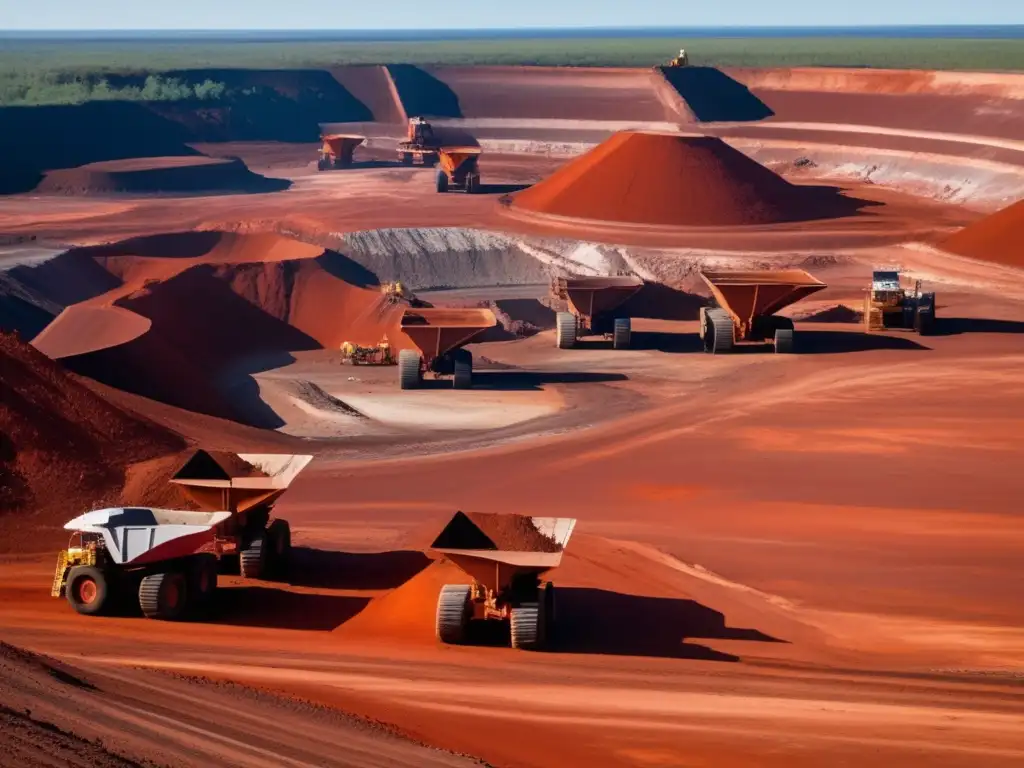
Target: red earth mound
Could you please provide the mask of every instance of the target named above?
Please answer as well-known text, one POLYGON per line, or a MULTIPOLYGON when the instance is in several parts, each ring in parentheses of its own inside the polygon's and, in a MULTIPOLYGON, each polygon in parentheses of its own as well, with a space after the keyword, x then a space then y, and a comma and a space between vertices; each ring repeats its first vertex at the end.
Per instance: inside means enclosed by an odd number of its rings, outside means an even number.
POLYGON ((398 350, 410 344, 399 328, 401 309, 370 283, 374 276, 341 254, 274 235, 246 235, 212 232, 161 235, 72 251, 82 258, 91 258, 121 283, 111 290, 67 309, 37 338, 39 349, 59 358, 73 370, 115 387, 194 411, 268 427, 279 426, 258 399, 257 389, 249 374, 291 363, 291 352, 320 349, 339 349, 344 341, 372 346, 386 334, 398 350))
POLYGON ((252 172, 238 158, 215 158, 199 156, 170 156, 127 159, 93 163, 73 168, 49 171, 34 191, 70 195, 133 193, 166 193, 265 192, 281 190, 290 185, 287 181, 267 178, 252 172))
POLYGON ((669 227, 682 226, 719 226, 765 224, 825 216, 824 201, 811 189, 795 186, 717 138, 700 136, 627 131, 618 133, 584 155, 568 163, 546 179, 513 197, 512 208, 531 214, 627 224, 669 227))
POLYGON ((143 419, 115 407, 55 363, 12 334, 0 334, 0 480, 0 551, 34 551, 55 541, 59 527, 77 512, 119 502, 128 465, 184 449, 185 443, 180 438, 143 419))
POLYGON ((976 259, 1024 267, 1024 250, 1021 245, 1024 241, 1024 199, 1013 204, 961 230, 942 242, 942 248, 953 253, 976 259))

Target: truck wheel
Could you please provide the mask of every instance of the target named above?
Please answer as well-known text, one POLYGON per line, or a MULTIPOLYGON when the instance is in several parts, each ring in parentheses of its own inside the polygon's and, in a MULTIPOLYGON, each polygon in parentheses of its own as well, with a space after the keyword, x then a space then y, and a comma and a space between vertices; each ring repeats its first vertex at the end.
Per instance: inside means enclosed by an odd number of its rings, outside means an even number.
POLYGON ((480 188, 480 177, 477 175, 471 175, 467 178, 466 191, 470 194, 475 194, 479 192, 480 188))
POLYGON ((774 351, 778 354, 790 354, 794 352, 794 331, 791 329, 776 329, 774 337, 774 351))
POLYGON ((917 306, 908 302, 902 306, 902 322, 900 327, 904 329, 910 329, 915 328, 915 317, 917 313, 917 306))
POLYGON ((560 349, 569 349, 575 346, 577 338, 577 321, 575 315, 569 312, 558 312, 556 318, 556 347, 560 349))
POLYGON ((705 335, 705 350, 713 355, 731 351, 734 340, 734 329, 731 316, 725 311, 721 309, 711 309, 706 312, 706 318, 710 333, 705 335), (710 345, 708 342, 710 337, 710 345))
POLYGON ((268 527, 265 536, 265 545, 267 549, 268 575, 273 578, 280 578, 287 575, 291 552, 291 534, 289 522, 282 519, 275 519, 268 527))
POLYGON ((631 322, 629 318, 615 318, 613 325, 613 348, 619 350, 629 348, 631 339, 631 322))
POLYGON ((448 644, 460 644, 465 642, 468 623, 471 587, 467 585, 449 585, 443 585, 438 598, 436 614, 436 633, 438 641, 448 644))
POLYGON ((243 578, 258 579, 267 576, 267 554, 271 549, 265 545, 264 535, 260 535, 251 541, 248 547, 239 553, 240 561, 240 574, 243 578))
POLYGON ((327 160, 321 157, 318 161, 318 171, 323 172, 329 168, 329 164, 327 160))
POLYGON ((461 348, 454 351, 453 355, 454 361, 454 378, 453 385, 455 389, 470 389, 472 386, 472 354, 467 350, 461 348))
POLYGON ((184 616, 189 606, 189 598, 188 581, 184 573, 175 570, 146 576, 141 580, 139 588, 139 603, 143 613, 148 618, 155 618, 165 620, 178 620, 184 616))
POLYGON ((110 585, 106 573, 93 566, 75 566, 69 571, 66 582, 66 599, 76 612, 86 615, 98 615, 104 612, 110 605, 112 601, 110 585))
POLYGON ((533 650, 537 649, 541 646, 540 627, 540 619, 541 609, 539 603, 523 603, 519 607, 511 609, 510 626, 511 644, 514 649, 533 650))
POLYGON ((448 191, 449 181, 447 174, 443 170, 439 170, 436 175, 436 191, 439 193, 445 193, 448 191))
POLYGON ((399 372, 400 388, 404 390, 418 389, 422 381, 421 360, 420 356, 415 350, 401 350, 399 354, 399 372))
POLYGON ((400 161, 403 165, 410 166, 413 164, 413 154, 406 152, 404 153, 400 153, 400 161))

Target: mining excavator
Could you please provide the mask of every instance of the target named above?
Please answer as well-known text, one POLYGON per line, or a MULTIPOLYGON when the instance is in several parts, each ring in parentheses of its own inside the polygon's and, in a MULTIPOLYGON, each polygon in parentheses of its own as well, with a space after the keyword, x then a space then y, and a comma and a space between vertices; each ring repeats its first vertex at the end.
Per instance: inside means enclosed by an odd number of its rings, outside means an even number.
POLYGON ((393 365, 397 363, 386 333, 376 346, 363 346, 346 341, 341 345, 341 349, 344 363, 355 365, 393 365))
POLYGON ((871 287, 865 298, 864 313, 865 332, 870 332, 896 328, 916 331, 919 335, 927 335, 933 332, 935 323, 935 292, 922 292, 921 280, 917 280, 913 288, 903 288, 900 275, 897 268, 880 268, 873 271, 871 287))
POLYGON ((420 162, 425 165, 435 163, 440 147, 440 143, 436 137, 430 123, 421 117, 413 117, 409 119, 406 140, 398 144, 397 151, 400 162, 405 165, 412 165, 415 158, 419 158, 420 162))

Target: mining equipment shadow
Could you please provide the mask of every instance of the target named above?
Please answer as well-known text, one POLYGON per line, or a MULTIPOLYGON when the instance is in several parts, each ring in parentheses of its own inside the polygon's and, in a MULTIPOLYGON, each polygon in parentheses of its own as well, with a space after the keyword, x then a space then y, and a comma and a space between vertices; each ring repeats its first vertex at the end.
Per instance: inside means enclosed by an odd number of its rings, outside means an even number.
MULTIPOLYGON (((703 351, 703 344, 698 334, 693 332, 685 333, 655 332, 647 331, 632 331, 630 349, 639 350, 653 350, 666 353, 675 354, 697 353, 703 351)), ((594 345, 612 349, 612 342, 599 342, 594 345)))
POLYGON ((1010 334, 1024 334, 1024 322, 993 319, 936 317, 932 335, 936 336, 946 336, 977 333, 1010 334))
POLYGON ((492 194, 503 195, 510 194, 521 191, 531 186, 530 184, 520 183, 490 184, 483 183, 477 189, 476 194, 492 194))
POLYGON ((736 662, 740 657, 688 641, 695 639, 783 643, 787 642, 751 628, 730 627, 722 613, 693 600, 632 595, 592 588, 559 587, 557 593, 557 624, 552 650, 567 653, 679 658, 736 662))
POLYGON ((606 383, 628 381, 628 376, 619 373, 583 372, 540 372, 516 370, 474 371, 473 389, 495 391, 541 391, 546 385, 563 384, 577 385, 606 383))
POLYGON ((246 586, 219 588, 206 618, 198 620, 214 624, 300 630, 333 631, 363 610, 371 599, 367 597, 297 593, 270 586, 246 586))
POLYGON ((338 589, 369 590, 393 589, 402 585, 426 568, 432 562, 422 551, 391 551, 368 553, 353 553, 293 546, 289 571, 286 582, 295 586, 338 589))
MULTIPOLYGON (((887 350, 922 351, 931 349, 908 336, 887 335, 875 333, 869 334, 859 329, 855 331, 803 330, 798 329, 794 336, 795 350, 798 354, 833 354, 863 352, 875 350, 887 350)), ((773 352, 771 345, 740 345, 734 348, 734 352, 773 352)))

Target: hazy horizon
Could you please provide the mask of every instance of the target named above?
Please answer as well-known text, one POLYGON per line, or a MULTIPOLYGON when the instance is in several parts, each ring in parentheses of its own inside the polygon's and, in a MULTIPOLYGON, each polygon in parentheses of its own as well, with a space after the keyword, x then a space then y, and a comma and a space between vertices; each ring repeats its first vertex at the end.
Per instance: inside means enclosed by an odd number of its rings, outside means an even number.
POLYGON ((816 27, 820 28, 920 26, 995 26, 1024 24, 1024 4, 1016 0, 933 0, 924 6, 917 0, 861 0, 855 5, 822 3, 811 0, 726 0, 722 2, 696 2, 683 7, 674 0, 642 0, 626 5, 616 0, 561 0, 518 0, 515 5, 484 3, 473 0, 454 0, 426 9, 418 0, 391 0, 387 4, 329 5, 316 0, 292 0, 286 4, 270 0, 177 0, 173 3, 143 4, 133 0, 96 0, 86 4, 76 0, 40 0, 34 3, 9 3, 0 8, 0 29, 9 32, 285 31, 338 32, 497 30, 635 28, 693 29, 706 28, 735 29, 816 27))

